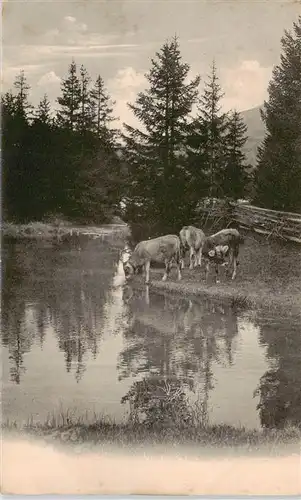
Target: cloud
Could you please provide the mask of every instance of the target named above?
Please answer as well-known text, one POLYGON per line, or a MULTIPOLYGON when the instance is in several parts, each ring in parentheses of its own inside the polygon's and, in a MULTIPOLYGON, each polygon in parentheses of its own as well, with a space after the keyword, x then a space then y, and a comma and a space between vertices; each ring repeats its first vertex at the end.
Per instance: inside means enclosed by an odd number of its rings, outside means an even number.
POLYGON ((54 71, 49 71, 49 72, 45 74, 38 80, 37 85, 40 86, 46 86, 48 87, 50 85, 58 85, 61 81, 60 77, 58 77, 54 71))
POLYGON ((87 31, 87 24, 79 22, 77 22, 77 20, 75 17, 71 16, 65 16, 63 22, 65 30, 67 28, 68 31, 75 32, 83 32, 87 31))
POLYGON ((72 16, 66 16, 65 15, 64 20, 66 20, 67 22, 74 23, 76 22, 76 18, 72 16))
POLYGON ((8 64, 5 62, 2 69, 2 88, 4 92, 11 88, 12 88, 14 82, 16 78, 20 73, 22 71, 24 71, 25 75, 29 82, 31 84, 43 69, 45 65, 41 64, 19 64, 21 65, 13 64, 8 64))
POLYGON ((119 70, 113 80, 112 78, 111 84, 117 91, 122 92, 126 89, 129 90, 133 90, 138 88, 146 84, 146 80, 144 74, 145 73, 138 72, 132 67, 127 67, 119 70))
POLYGON ((264 67, 260 65, 259 61, 255 60, 243 60, 240 65, 233 68, 225 68, 221 70, 221 76, 220 80, 225 96, 223 102, 225 110, 229 110, 234 108, 240 111, 246 110, 262 104, 264 99, 267 97, 267 89, 272 73, 272 66, 268 67, 264 67))
POLYGON ((147 82, 144 75, 144 72, 138 72, 131 66, 120 69, 114 77, 108 81, 108 89, 113 99, 117 101, 114 110, 115 116, 119 117, 120 125, 124 122, 133 126, 138 126, 138 121, 132 111, 128 108, 127 103, 134 103, 135 100, 138 93, 146 88, 147 82))

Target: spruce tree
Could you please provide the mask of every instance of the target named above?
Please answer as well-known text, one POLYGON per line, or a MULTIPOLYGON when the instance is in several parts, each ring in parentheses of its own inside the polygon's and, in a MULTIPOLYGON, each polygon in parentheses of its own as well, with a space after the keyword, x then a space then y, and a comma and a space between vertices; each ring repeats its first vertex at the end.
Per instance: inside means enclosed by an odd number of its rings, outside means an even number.
POLYGON ((145 75, 149 86, 145 92, 139 92, 135 104, 128 104, 130 108, 141 123, 141 128, 136 128, 125 124, 125 157, 130 168, 131 186, 129 197, 133 202, 131 217, 143 216, 149 221, 156 222, 160 220, 168 227, 176 229, 188 215, 189 205, 185 192, 186 172, 183 155, 189 115, 198 93, 199 76, 186 84, 190 66, 182 61, 178 40, 175 36, 171 41, 167 41, 151 61, 152 65, 150 71, 145 75))
POLYGON ((59 126, 70 130, 74 130, 77 128, 79 119, 81 98, 81 89, 79 80, 77 74, 77 69, 76 64, 73 60, 69 67, 68 76, 62 82, 61 86, 62 96, 58 97, 57 101, 60 105, 60 109, 57 113, 57 121, 59 126))
POLYGON ((43 98, 40 101, 36 110, 35 115, 34 122, 38 122, 45 125, 49 125, 52 123, 51 108, 51 107, 47 94, 44 94, 43 98))
POLYGON ((30 133, 30 126, 32 106, 28 99, 30 88, 23 70, 16 76, 14 83, 15 94, 8 92, 2 101, 4 115, 3 142, 3 170, 4 200, 5 210, 10 216, 20 220, 26 218, 29 213, 29 206, 28 199, 32 199, 32 172, 30 160, 30 149, 28 146, 28 141, 30 133))
POLYGON ((240 113, 235 110, 228 115, 227 128, 224 141, 225 142, 224 157, 224 173, 222 181, 223 192, 225 196, 236 200, 244 195, 245 189, 248 179, 246 160, 246 156, 243 150, 243 148, 247 140, 246 131, 247 133, 247 127, 240 113))
POLYGON ((188 150, 190 169, 193 173, 192 178, 193 183, 195 182, 199 189, 199 198, 205 194, 211 197, 222 197, 225 195, 223 186, 225 162, 224 154, 225 140, 225 136, 227 125, 227 115, 221 111, 221 106, 220 102, 224 95, 221 89, 216 69, 215 62, 213 61, 211 74, 208 81, 206 82, 204 91, 199 101, 197 117, 190 128, 190 133, 188 137, 188 150))
POLYGON ((256 177, 256 191, 255 202, 267 208, 290 211, 301 211, 301 205, 301 78, 301 16, 299 16, 298 21, 294 23, 292 32, 286 31, 281 40, 282 50, 280 64, 274 67, 271 80, 268 87, 269 100, 265 101, 261 115, 267 130, 264 140, 258 150, 256 177))
POLYGON ((82 64, 80 70, 80 108, 78 122, 78 129, 82 134, 87 132, 92 131, 93 123, 92 102, 91 104, 90 88, 89 90, 91 79, 86 69, 82 64))
POLYGON ((24 70, 21 70, 19 74, 16 78, 14 82, 14 87, 16 91, 15 98, 15 114, 18 116, 19 120, 23 120, 24 122, 28 122, 31 117, 32 106, 29 102, 28 98, 29 94, 30 86, 28 85, 24 70))
POLYGON ((14 115, 16 111, 16 99, 11 90, 10 90, 1 96, 1 110, 2 120, 9 117, 12 118, 14 115))
POLYGON ((93 131, 102 142, 103 143, 113 142, 117 136, 117 130, 110 127, 110 124, 117 119, 113 115, 113 107, 116 103, 110 97, 104 85, 104 81, 99 74, 92 89, 91 88, 90 95, 93 119, 93 131))
POLYGON ((16 181, 14 168, 15 159, 14 136, 14 119, 16 107, 15 98, 11 90, 1 96, 1 114, 2 136, 2 206, 3 218, 6 219, 12 218, 15 214, 15 200, 13 199, 14 189, 14 184, 16 181))

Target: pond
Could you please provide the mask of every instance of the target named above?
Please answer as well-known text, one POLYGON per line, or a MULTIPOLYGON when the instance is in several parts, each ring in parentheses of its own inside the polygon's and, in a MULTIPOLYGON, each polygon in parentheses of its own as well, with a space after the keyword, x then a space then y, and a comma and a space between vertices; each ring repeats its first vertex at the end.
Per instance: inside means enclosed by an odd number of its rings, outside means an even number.
MULTIPOLYGON (((155 393, 159 390, 166 395, 185 393, 185 401, 200 412, 203 420, 210 424, 226 424, 254 429, 263 426, 280 427, 285 423, 301 423, 301 388, 300 325, 292 320, 271 317, 267 314, 236 310, 227 305, 207 300, 192 301, 186 298, 157 294, 145 287, 124 286, 117 263, 119 247, 109 240, 91 241, 80 251, 69 248, 56 248, 47 243, 3 241, 2 251, 4 271, 2 281, 2 334, 3 386, 2 401, 3 419, 23 423, 29 420, 44 421, 49 415, 70 412, 88 419, 95 419, 95 414, 107 416, 119 422, 129 415, 130 407, 128 400, 144 388, 155 393)), ((145 410, 141 397, 141 413, 145 410)))

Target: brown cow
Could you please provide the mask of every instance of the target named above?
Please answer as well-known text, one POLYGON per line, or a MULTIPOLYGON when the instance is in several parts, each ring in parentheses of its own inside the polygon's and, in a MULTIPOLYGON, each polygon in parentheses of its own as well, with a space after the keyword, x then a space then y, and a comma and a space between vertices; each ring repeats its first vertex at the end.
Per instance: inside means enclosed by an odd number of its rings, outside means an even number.
POLYGON ((219 265, 233 265, 232 280, 236 278, 237 264, 238 264, 237 259, 239 252, 239 247, 244 241, 238 230, 233 228, 227 228, 229 229, 224 229, 212 235, 207 237, 203 245, 202 254, 206 261, 206 276, 205 278, 207 282, 209 271, 209 263, 211 262, 215 264, 216 278, 216 282, 218 282, 218 269, 219 265), (226 261, 226 257, 229 257, 229 262, 226 261))
POLYGON ((169 274, 173 262, 175 262, 178 270, 178 279, 181 280, 181 245, 179 237, 175 235, 167 235, 139 242, 127 261, 123 265, 126 278, 127 280, 144 267, 146 278, 146 283, 149 283, 149 271, 151 262, 165 263, 165 272, 163 276, 162 281, 166 280, 169 274))
MULTIPOLYGON (((193 267, 201 266, 202 256, 202 248, 206 238, 204 232, 200 229, 193 226, 184 226, 179 233, 182 246, 184 251, 188 247, 190 251, 189 258, 190 266, 189 264, 189 269, 193 269, 193 267), (194 259, 194 264, 192 263, 194 259)), ((182 263, 181 267, 184 268, 184 258, 182 258, 182 263)))

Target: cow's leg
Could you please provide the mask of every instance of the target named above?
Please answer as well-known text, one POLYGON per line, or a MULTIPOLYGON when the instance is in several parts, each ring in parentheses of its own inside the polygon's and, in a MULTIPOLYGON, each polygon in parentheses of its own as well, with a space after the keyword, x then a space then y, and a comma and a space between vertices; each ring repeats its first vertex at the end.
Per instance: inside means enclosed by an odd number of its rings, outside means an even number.
POLYGON ((178 280, 181 280, 182 276, 181 277, 182 260, 182 255, 181 250, 180 252, 176 252, 175 257, 174 255, 174 260, 177 268, 178 276, 178 280))
POLYGON ((202 247, 198 250, 197 255, 197 265, 201 267, 202 261, 202 247))
POLYGON ((181 269, 184 269, 185 265, 185 255, 186 253, 184 247, 182 246, 180 253, 180 261, 181 269))
POLYGON ((205 282, 209 281, 208 280, 209 272, 209 260, 206 260, 205 273, 205 282))
POLYGON ((178 274, 178 280, 181 280, 182 277, 181 272, 181 261, 178 259, 176 259, 176 262, 178 274))
POLYGON ((233 251, 231 247, 229 251, 229 256, 228 261, 223 264, 226 269, 225 272, 225 273, 228 277, 230 273, 230 269, 232 265, 233 261, 233 251))
POLYGON ((150 304, 149 293, 149 287, 150 286, 146 285, 145 296, 145 301, 148 306, 150 304))
POLYGON ((215 282, 217 283, 221 282, 219 280, 219 275, 218 277, 219 271, 219 266, 217 262, 215 265, 215 282))
POLYGON ((148 284, 149 282, 149 278, 150 266, 150 262, 149 260, 145 262, 145 283, 148 284))
POLYGON ((190 257, 190 262, 189 269, 193 269, 193 263, 194 251, 193 247, 190 247, 190 254, 189 259, 190 257))
POLYGON ((193 268, 196 268, 198 265, 198 251, 194 250, 194 257, 193 268))
POLYGON ((233 281, 236 277, 237 267, 237 255, 235 252, 233 255, 233 268, 232 279, 233 281))
POLYGON ((165 272, 162 278, 162 281, 166 281, 170 271, 171 265, 170 266, 170 261, 169 259, 165 259, 165 272))

